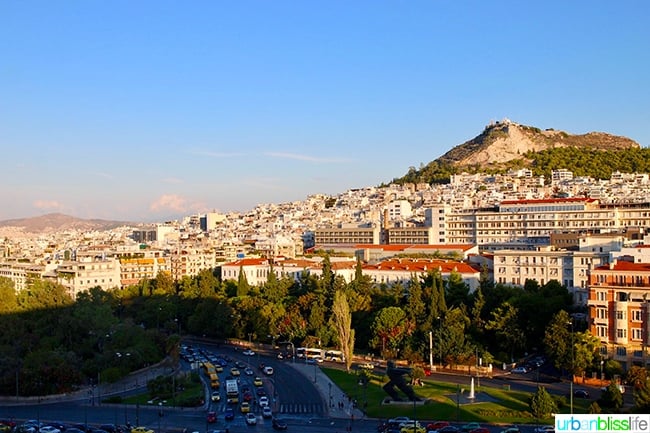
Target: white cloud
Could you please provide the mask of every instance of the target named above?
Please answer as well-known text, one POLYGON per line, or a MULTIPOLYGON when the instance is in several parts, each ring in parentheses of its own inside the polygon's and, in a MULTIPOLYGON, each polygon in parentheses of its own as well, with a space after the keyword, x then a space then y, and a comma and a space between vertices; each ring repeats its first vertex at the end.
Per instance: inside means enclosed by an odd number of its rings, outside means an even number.
POLYGON ((53 200, 37 200, 33 202, 33 206, 38 209, 45 210, 60 210, 64 209, 64 205, 57 201, 53 200))
POLYGON ((173 194, 167 194, 159 197, 157 200, 150 204, 150 210, 156 212, 164 211, 185 212, 187 209, 187 203, 186 199, 180 196, 173 194))
POLYGON ((331 158, 315 157, 307 155, 298 154, 281 152, 266 152, 265 155, 276 158, 290 159, 297 160, 312 162, 321 163, 346 163, 351 160, 342 158, 331 158))

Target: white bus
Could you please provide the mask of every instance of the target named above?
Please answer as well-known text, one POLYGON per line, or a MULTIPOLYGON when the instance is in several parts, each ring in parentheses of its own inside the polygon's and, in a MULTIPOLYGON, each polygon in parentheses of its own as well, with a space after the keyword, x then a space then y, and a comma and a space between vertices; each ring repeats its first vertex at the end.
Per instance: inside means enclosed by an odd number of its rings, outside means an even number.
POLYGON ((226 387, 227 403, 232 404, 237 404, 239 401, 239 395, 238 384, 236 379, 227 379, 226 382, 226 387))
POLYGON ((326 361, 335 362, 339 362, 341 363, 345 361, 345 358, 343 352, 338 350, 326 350, 324 354, 324 360, 326 361))
POLYGON ((315 360, 319 362, 323 362, 323 350, 319 348, 314 348, 300 347, 296 349, 296 357, 304 359, 310 359, 315 360))

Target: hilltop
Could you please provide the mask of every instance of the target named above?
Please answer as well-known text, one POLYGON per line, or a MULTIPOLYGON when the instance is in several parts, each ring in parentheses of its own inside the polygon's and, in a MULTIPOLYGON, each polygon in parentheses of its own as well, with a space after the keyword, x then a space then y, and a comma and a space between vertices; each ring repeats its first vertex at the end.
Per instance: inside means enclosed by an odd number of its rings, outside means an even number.
POLYGON ((0 222, 0 232, 4 234, 7 233, 49 233, 73 230, 88 231, 96 230, 100 231, 107 230, 130 224, 125 222, 96 219, 82 219, 59 213, 51 213, 36 217, 6 220, 0 222))
POLYGON ((453 148, 440 157, 417 170, 412 167, 404 177, 392 180, 397 183, 410 182, 444 183, 449 180, 449 175, 465 171, 472 173, 480 171, 487 173, 505 172, 510 169, 529 168, 537 175, 550 175, 550 170, 562 168, 574 171, 576 175, 593 177, 603 179, 609 177, 613 171, 631 172, 647 172, 650 168, 642 162, 650 156, 646 149, 642 149, 640 144, 629 138, 601 132, 592 132, 584 134, 573 134, 552 129, 541 130, 540 128, 518 124, 507 119, 503 121, 490 123, 479 135, 453 148))

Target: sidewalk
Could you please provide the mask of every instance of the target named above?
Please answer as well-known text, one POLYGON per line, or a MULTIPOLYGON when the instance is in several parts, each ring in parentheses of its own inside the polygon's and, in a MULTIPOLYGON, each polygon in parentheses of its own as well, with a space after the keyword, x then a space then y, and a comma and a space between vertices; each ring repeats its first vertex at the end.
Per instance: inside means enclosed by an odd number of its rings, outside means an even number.
POLYGON ((328 416, 332 418, 359 420, 366 418, 365 414, 359 409, 354 407, 345 394, 318 366, 309 364, 288 362, 287 364, 295 369, 311 381, 319 391, 323 400, 326 404, 328 408, 328 416))

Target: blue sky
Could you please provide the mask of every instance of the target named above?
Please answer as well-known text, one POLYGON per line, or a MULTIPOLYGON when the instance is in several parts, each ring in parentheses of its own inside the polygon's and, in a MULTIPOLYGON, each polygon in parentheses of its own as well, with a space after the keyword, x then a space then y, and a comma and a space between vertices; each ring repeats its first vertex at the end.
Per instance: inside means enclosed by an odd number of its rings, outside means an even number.
POLYGON ((394 1, 210 1, 118 0, 14 1, 0 1, 0 143, 1 155, 0 220, 60 212, 83 218, 153 221, 208 211, 246 211, 258 204, 302 200, 314 193, 332 194, 391 181, 480 133, 488 122, 505 118, 528 125, 577 133, 600 131, 631 137, 645 147, 650 146, 650 25, 650 2, 644 1, 394 1))

